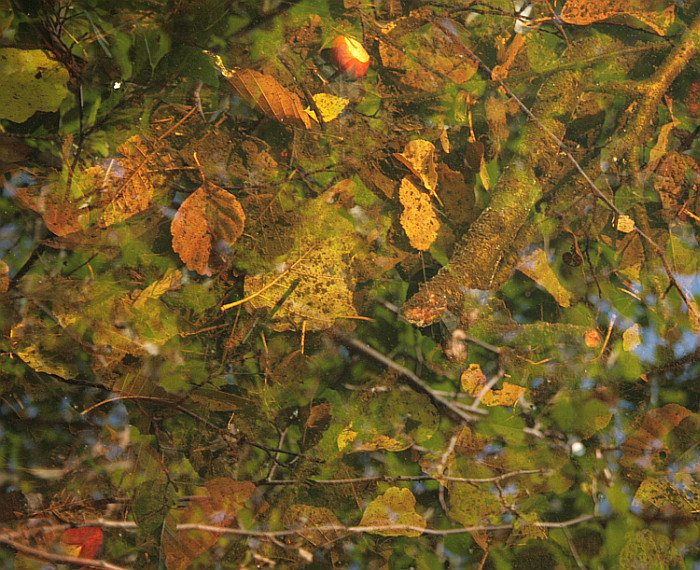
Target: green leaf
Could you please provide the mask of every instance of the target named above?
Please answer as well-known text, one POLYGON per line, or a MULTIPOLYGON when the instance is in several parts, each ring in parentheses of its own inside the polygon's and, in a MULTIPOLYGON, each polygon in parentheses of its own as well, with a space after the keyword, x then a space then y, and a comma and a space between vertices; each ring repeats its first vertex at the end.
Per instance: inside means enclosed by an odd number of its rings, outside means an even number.
POLYGON ((0 119, 9 119, 18 123, 24 122, 37 111, 56 112, 68 93, 67 85, 69 78, 68 71, 59 63, 51 59, 41 50, 25 50, 14 48, 0 48, 0 119))

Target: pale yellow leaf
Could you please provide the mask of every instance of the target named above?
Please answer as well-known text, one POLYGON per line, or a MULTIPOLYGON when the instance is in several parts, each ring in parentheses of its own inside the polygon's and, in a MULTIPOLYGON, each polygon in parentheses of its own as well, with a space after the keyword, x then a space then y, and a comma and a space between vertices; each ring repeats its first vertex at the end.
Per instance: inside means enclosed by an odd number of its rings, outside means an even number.
POLYGON ((561 307, 569 307, 574 295, 563 286, 549 264, 545 253, 542 249, 538 248, 526 257, 523 257, 517 267, 520 271, 529 277, 550 293, 561 307))
POLYGON ((641 336, 641 327, 636 323, 623 332, 623 349, 629 352, 640 346, 642 341, 641 336))
MULTIPOLYGON (((324 122, 327 123, 338 117, 348 105, 349 99, 325 93, 320 93, 313 96, 313 100, 321 114, 324 122)), ((316 114, 309 106, 304 110, 313 120, 318 121, 316 114)))

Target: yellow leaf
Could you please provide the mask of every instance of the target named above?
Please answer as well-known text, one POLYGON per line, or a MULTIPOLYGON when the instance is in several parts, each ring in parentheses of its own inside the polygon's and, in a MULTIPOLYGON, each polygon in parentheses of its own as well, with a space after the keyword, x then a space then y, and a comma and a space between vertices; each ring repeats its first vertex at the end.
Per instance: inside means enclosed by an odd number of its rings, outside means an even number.
POLYGON ((134 301, 132 308, 136 310, 141 310, 149 299, 156 299, 160 297, 165 293, 171 290, 179 289, 182 278, 182 271, 171 268, 166 273, 164 277, 151 283, 147 288, 140 292, 134 301))
MULTIPOLYGON (((344 98, 325 93, 320 93, 313 96, 313 99, 322 116, 323 121, 327 123, 338 117, 348 105, 349 99, 344 98)), ((311 118, 317 121, 316 113, 309 106, 304 110, 311 118)))
POLYGON ((404 208, 400 220, 412 246, 421 251, 427 251, 436 239, 440 225, 428 195, 424 193, 407 178, 403 178, 398 195, 404 208))
POLYGON ((561 307, 570 307, 573 296, 561 283, 549 264, 545 252, 541 249, 537 247, 530 255, 523 257, 516 268, 522 272, 549 292, 561 307))
POLYGON ((641 345, 641 336, 640 332, 641 330, 640 325, 636 323, 623 332, 623 349, 626 351, 631 351, 641 345))
POLYGON ((486 191, 490 190, 491 184, 489 173, 488 175, 487 165, 483 156, 482 155, 480 163, 479 175, 483 186, 486 191))
POLYGON ((633 219, 626 215, 621 215, 617 220, 616 229, 621 232, 625 233, 629 233, 633 231, 635 227, 635 223, 633 219))
MULTIPOLYGON (((364 512, 360 526, 401 526, 405 525, 414 527, 425 528, 427 523, 415 510, 416 498, 409 489, 394 487, 390 487, 384 494, 379 496, 368 505, 364 512)), ((385 536, 405 536, 414 537, 422 535, 422 531, 415 529, 400 529, 390 530, 374 530, 368 532, 385 536)))
MULTIPOLYGON (((481 401, 485 406, 514 406, 518 401, 521 395, 525 392, 525 388, 508 382, 503 382, 502 390, 494 390, 490 388, 484 394, 481 401)), ((461 375, 461 382, 463 390, 471 396, 476 397, 479 395, 486 384, 486 378, 478 364, 471 364, 467 370, 461 375)))
POLYGON ((349 426, 345 427, 337 439, 337 443, 339 450, 343 450, 348 445, 356 439, 358 432, 352 430, 352 422, 349 426))
POLYGON ((437 184, 438 178, 434 156, 435 147, 431 142, 419 139, 408 142, 405 147, 403 153, 394 153, 394 157, 407 167, 422 183, 429 191, 431 195, 437 198, 435 191, 437 184))

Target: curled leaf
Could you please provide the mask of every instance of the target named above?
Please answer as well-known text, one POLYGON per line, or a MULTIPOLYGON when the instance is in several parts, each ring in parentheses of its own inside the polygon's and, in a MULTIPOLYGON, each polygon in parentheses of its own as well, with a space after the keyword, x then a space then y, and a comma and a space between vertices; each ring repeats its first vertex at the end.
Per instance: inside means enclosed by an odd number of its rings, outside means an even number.
POLYGON ((403 153, 394 153, 394 157, 407 167, 422 183, 431 194, 437 198, 435 191, 437 184, 438 178, 434 156, 435 147, 431 142, 419 139, 408 142, 405 147, 403 153))

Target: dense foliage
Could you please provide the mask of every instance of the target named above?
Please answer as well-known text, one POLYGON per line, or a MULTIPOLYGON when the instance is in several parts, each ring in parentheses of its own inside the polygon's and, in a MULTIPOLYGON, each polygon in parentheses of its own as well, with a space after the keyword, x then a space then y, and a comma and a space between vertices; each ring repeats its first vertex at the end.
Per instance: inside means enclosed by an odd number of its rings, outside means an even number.
POLYGON ((700 322, 697 237, 699 214, 700 8, 697 2, 576 0, 561 2, 371 0, 223 1, 0 0, 0 398, 1 557, 19 569, 94 562, 105 568, 361 567, 365 568, 695 568, 700 563, 698 458, 700 322))

